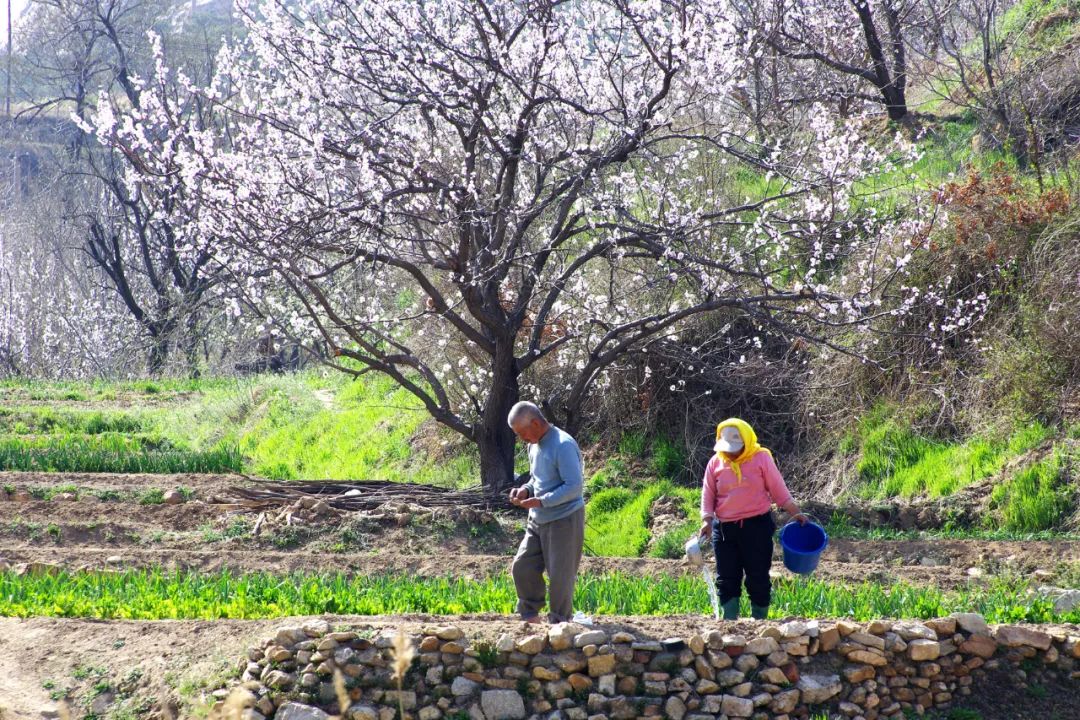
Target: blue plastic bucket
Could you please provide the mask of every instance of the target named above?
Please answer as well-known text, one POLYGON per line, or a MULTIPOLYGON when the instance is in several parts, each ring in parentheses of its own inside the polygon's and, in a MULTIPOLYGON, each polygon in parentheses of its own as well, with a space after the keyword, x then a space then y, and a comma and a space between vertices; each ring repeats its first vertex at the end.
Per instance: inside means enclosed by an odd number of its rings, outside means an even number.
POLYGON ((805 575, 811 574, 816 568, 821 554, 828 544, 828 535, 822 526, 812 521, 801 526, 797 521, 792 521, 783 526, 779 534, 780 541, 783 552, 783 561, 786 568, 795 573, 805 575))

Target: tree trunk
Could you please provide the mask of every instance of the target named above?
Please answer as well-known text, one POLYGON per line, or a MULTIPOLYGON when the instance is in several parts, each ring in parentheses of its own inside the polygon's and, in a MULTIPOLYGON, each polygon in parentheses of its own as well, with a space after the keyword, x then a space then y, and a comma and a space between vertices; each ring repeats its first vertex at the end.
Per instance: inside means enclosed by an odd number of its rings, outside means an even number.
POLYGON ((506 421, 511 407, 519 400, 519 374, 513 354, 513 342, 499 343, 493 363, 494 375, 490 393, 486 401, 478 427, 476 441, 479 449, 481 478, 484 493, 493 498, 506 492, 514 481, 514 460, 516 437, 506 421))
POLYGON ((197 379, 201 377, 201 372, 199 366, 199 347, 200 343, 199 326, 199 317, 197 313, 193 311, 188 314, 185 322, 186 326, 185 353, 189 377, 193 379, 197 379))
POLYGON ((905 93, 900 89, 893 86, 889 86, 882 89, 882 93, 885 99, 889 119, 893 121, 899 121, 905 119, 907 112, 905 93))
POLYGON ((161 333, 151 337, 151 345, 148 358, 148 372, 151 377, 157 377, 161 375, 168 356, 168 334, 161 333))

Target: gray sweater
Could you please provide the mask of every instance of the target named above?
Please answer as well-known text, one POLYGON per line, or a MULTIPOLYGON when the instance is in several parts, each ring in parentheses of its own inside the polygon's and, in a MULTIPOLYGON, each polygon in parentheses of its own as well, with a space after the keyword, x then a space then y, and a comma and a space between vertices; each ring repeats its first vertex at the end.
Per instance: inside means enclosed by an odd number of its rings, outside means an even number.
POLYGON ((583 494, 583 470, 580 450, 574 438, 558 427, 551 425, 543 437, 529 448, 530 472, 531 478, 526 484, 531 496, 541 499, 542 507, 529 510, 529 521, 538 524, 544 524, 567 517, 584 506, 583 494))

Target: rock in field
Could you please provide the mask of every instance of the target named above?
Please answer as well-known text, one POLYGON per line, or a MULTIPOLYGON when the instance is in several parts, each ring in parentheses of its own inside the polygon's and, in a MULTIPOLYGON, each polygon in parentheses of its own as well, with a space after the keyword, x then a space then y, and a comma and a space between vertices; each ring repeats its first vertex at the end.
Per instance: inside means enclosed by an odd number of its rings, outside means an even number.
POLYGON ((329 716, 326 712, 314 707, 296 702, 287 702, 279 708, 275 716, 275 720, 328 720, 329 716))
POLYGON ((512 690, 488 690, 481 693, 481 708, 487 720, 523 720, 526 716, 524 702, 520 694, 512 690))

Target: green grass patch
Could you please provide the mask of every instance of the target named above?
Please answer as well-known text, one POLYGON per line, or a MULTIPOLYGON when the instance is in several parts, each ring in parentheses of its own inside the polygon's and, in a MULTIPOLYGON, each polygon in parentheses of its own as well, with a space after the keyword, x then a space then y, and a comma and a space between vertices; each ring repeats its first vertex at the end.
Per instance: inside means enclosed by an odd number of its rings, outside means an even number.
POLYGON ((386 378, 371 376, 352 382, 341 374, 315 370, 297 374, 190 380, 159 379, 124 382, 59 382, 16 380, 0 381, 0 469, 105 472, 208 472, 243 471, 276 479, 382 479, 460 487, 479 483, 477 454, 455 435, 433 424, 418 400, 386 378), (138 410, 111 410, 62 404, 72 402, 128 402, 138 410), (56 402, 60 407, 34 405, 38 402, 56 402))
POLYGON ((68 435, 25 438, 14 436, 0 436, 0 469, 22 471, 128 473, 148 473, 155 474, 240 472, 243 468, 241 455, 237 447, 224 445, 203 451, 196 451, 174 448, 169 443, 135 436, 106 433, 101 435, 83 436, 68 435))
POLYGON ((1076 490, 1069 481, 1064 451, 1057 447, 1049 457, 1025 468, 1006 481, 994 487, 991 496, 991 508, 1000 514, 1001 525, 1006 531, 1035 533, 1048 530, 1060 524, 1073 507, 1076 496, 1076 490))
POLYGON ((446 430, 434 427, 417 399, 387 378, 373 376, 351 381, 339 376, 312 372, 288 376, 263 376, 205 390, 202 396, 175 409, 161 421, 160 430, 175 441, 198 447, 222 441, 237 444, 244 457, 247 471, 274 479, 310 479, 406 481, 457 487, 479 483, 477 455, 446 430), (423 447, 413 446, 419 436, 424 436, 423 447))
POLYGON ((825 528, 830 538, 861 540, 928 540, 939 539, 962 540, 1011 541, 1049 541, 1080 540, 1080 533, 1069 533, 1050 529, 1031 531, 1008 528, 997 525, 991 528, 974 528, 952 527, 924 530, 904 530, 886 527, 856 527, 843 519, 833 518, 825 523, 825 528))
POLYGON ((15 435, 68 434, 95 435, 109 433, 132 434, 145 432, 150 429, 146 420, 138 415, 126 412, 66 410, 46 407, 0 407, 0 433, 15 435))
MULTIPOLYGON (((408 576, 350 576, 343 574, 207 574, 154 571, 130 571, 123 573, 73 572, 19 575, 12 572, 0 573, 0 616, 45 616, 131 619, 264 618, 298 615, 345 614, 368 615, 414 613, 445 614, 512 612, 517 598, 511 578, 501 575, 477 581, 458 578, 420 578, 408 576)), ((990 622, 1080 622, 1080 610, 1055 616, 1050 600, 1017 592, 1017 579, 1002 578, 987 586, 973 586, 953 592, 904 584, 831 584, 808 578, 775 580, 771 614, 775 617, 846 617, 862 621, 878 618, 933 618, 959 611, 981 612, 990 622)), ((583 575, 577 583, 574 605, 586 613, 602 615, 706 614, 710 607, 705 583, 693 576, 633 577, 619 574, 583 575)))
POLYGON ((667 479, 641 487, 613 487, 596 492, 586 504, 586 523, 585 542, 591 552, 599 556, 639 557, 645 554, 651 535, 648 523, 653 503, 664 496, 678 498, 686 517, 686 523, 659 539, 651 554, 663 557, 679 557, 682 553, 682 545, 697 525, 698 506, 700 501, 700 491, 691 488, 677 487, 667 479), (674 545, 678 543, 678 553, 673 552, 674 545))
POLYGON ((856 467, 859 478, 857 494, 865 498, 926 495, 933 497, 947 496, 966 486, 999 472, 1009 460, 1022 454, 1041 444, 1054 433, 1051 429, 1036 421, 1018 428, 1008 437, 974 437, 961 442, 951 442, 923 436, 912 429, 909 421, 894 408, 878 406, 864 417, 856 430, 841 439, 839 446, 842 452, 859 453, 856 467))

